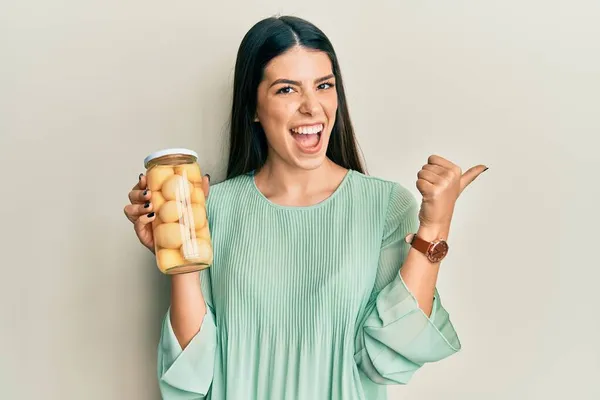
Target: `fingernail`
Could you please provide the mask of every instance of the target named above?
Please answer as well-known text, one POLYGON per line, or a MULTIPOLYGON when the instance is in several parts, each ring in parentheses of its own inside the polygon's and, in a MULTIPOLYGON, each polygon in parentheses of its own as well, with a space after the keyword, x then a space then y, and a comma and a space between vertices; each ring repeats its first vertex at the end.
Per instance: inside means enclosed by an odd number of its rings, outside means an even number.
POLYGON ((139 180, 141 180, 141 178, 143 175, 143 173, 140 173, 138 179, 139 180))
POLYGON ((143 192, 143 196, 146 196, 148 191, 148 189, 147 189, 143 192))
POLYGON ((146 202, 144 205, 144 208, 148 208, 150 204, 150 202, 146 202))
POLYGON ((155 213, 153 212, 152 212, 148 214, 148 218, 153 218, 155 213))
POLYGON ((208 177, 209 183, 211 179, 209 174, 206 174, 206 176, 208 177))
POLYGON ((487 171, 489 168, 490 167, 486 167, 483 172, 487 171))

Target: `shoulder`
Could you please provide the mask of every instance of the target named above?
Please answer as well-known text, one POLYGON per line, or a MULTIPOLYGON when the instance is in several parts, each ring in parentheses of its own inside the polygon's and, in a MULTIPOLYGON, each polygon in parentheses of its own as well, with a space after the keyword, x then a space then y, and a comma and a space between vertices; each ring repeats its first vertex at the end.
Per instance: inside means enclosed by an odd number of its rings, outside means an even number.
POLYGON ((419 204, 415 196, 406 186, 398 182, 384 179, 374 176, 368 176, 354 171, 353 176, 353 197, 362 196, 366 196, 369 198, 368 205, 369 211, 374 213, 373 217, 377 218, 380 224, 384 241, 389 240, 395 240, 394 233, 401 234, 416 229, 418 225, 419 204))
POLYGON ((211 184, 210 188, 211 194, 213 190, 220 195, 227 195, 241 189, 251 178, 251 174, 243 174, 233 178, 227 179, 217 183, 211 184))
POLYGON ((418 205, 416 198, 407 186, 395 181, 385 179, 375 176, 366 175, 357 171, 353 171, 353 186, 355 191, 359 191, 363 193, 368 193, 373 200, 384 205, 387 212, 405 212, 410 210, 418 205))
POLYGON ((401 183, 376 177, 355 173, 356 177, 357 187, 363 187, 359 190, 372 190, 371 196, 376 200, 379 206, 382 231, 382 243, 385 245, 400 240, 409 232, 414 232, 417 228, 419 223, 419 219, 418 215, 420 206, 415 196, 406 186, 401 183))
POLYGON ((248 184, 251 178, 251 176, 247 174, 243 174, 211 185, 207 202, 207 207, 212 210, 218 209, 228 205, 233 202, 246 198, 248 188, 248 184))

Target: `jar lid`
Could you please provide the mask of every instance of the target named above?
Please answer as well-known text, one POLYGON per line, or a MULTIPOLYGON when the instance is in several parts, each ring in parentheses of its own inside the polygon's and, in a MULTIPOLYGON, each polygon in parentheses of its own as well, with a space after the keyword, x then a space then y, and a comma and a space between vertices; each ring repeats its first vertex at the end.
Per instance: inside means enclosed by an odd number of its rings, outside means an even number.
POLYGON ((164 149, 154 152, 147 156, 144 160, 144 167, 147 167, 148 163, 152 160, 161 157, 169 155, 187 155, 194 156, 197 160, 198 154, 192 150, 184 148, 167 148, 169 149, 164 149))

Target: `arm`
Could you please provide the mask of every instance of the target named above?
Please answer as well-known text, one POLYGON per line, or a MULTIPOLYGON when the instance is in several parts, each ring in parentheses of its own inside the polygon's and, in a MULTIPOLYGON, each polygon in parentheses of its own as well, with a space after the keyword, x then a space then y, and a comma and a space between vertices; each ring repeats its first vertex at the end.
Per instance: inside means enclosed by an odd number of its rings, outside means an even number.
MULTIPOLYGON (((482 173, 489 169, 484 165, 479 165, 471 168, 464 173, 458 166, 440 156, 433 155, 428 158, 428 163, 422 167, 418 174, 417 187, 423 197, 423 201, 418 213, 419 226, 418 235, 426 240, 430 241, 441 237, 447 239, 456 201, 463 191, 482 173)), ((433 308, 433 300, 439 267, 439 263, 433 265, 418 251, 411 249, 404 263, 400 274, 415 297, 424 313, 429 316, 433 308)))
POLYGON ((175 275, 171 277, 171 297, 170 320, 175 335, 181 348, 185 349, 192 339, 199 331, 206 312, 206 304, 201 290, 200 275, 192 273, 175 275))
POLYGON ((406 235, 419 229, 418 204, 410 192, 399 185, 394 185, 390 194, 375 283, 370 299, 362 316, 356 338, 355 360, 360 370, 376 383, 383 384, 406 384, 417 370, 426 363, 438 361, 459 351, 461 345, 447 312, 442 305, 440 297, 435 285, 439 266, 432 265, 407 243, 404 239, 406 235))
MULTIPOLYGON (((439 270, 441 262, 437 263, 431 263, 422 253, 411 247, 400 271, 400 275, 408 288, 413 294, 417 301, 422 311, 429 317, 432 311, 435 291, 439 270)), ((438 238, 443 238, 447 239, 449 231, 449 227, 441 227, 437 229, 420 226, 417 232, 418 236, 428 241, 431 241, 438 238)))
POLYGON ((196 400, 205 399, 212 383, 214 368, 214 361, 217 345, 217 340, 214 310, 212 306, 212 299, 210 275, 210 267, 198 273, 190 273, 171 277, 172 283, 171 305, 164 318, 158 350, 158 360, 157 371, 162 398, 166 400, 196 400))

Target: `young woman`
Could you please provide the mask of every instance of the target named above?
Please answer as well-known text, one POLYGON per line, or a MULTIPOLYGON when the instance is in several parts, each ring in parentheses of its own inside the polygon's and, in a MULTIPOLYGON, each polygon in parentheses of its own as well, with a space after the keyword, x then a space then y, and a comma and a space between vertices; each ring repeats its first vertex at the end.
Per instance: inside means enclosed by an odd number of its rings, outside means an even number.
MULTIPOLYGON (((416 184, 424 199, 420 205, 403 185, 366 175, 360 161, 337 58, 329 39, 314 25, 292 16, 261 20, 244 36, 236 60, 227 179, 208 190, 209 177, 204 178, 207 208, 214 249, 214 264, 202 272, 172 276, 171 306, 165 316, 158 351, 158 378, 164 400, 220 399, 386 399, 386 384, 405 384, 422 365, 448 357, 460 349, 460 342, 436 291, 437 274, 448 244, 434 240, 447 238, 455 203, 462 190, 487 168, 481 164, 463 174, 457 166, 440 156, 431 156, 418 173, 416 184)), ((142 244, 153 250, 151 222, 155 217, 143 174, 129 195, 132 203, 124 208, 142 244)))

